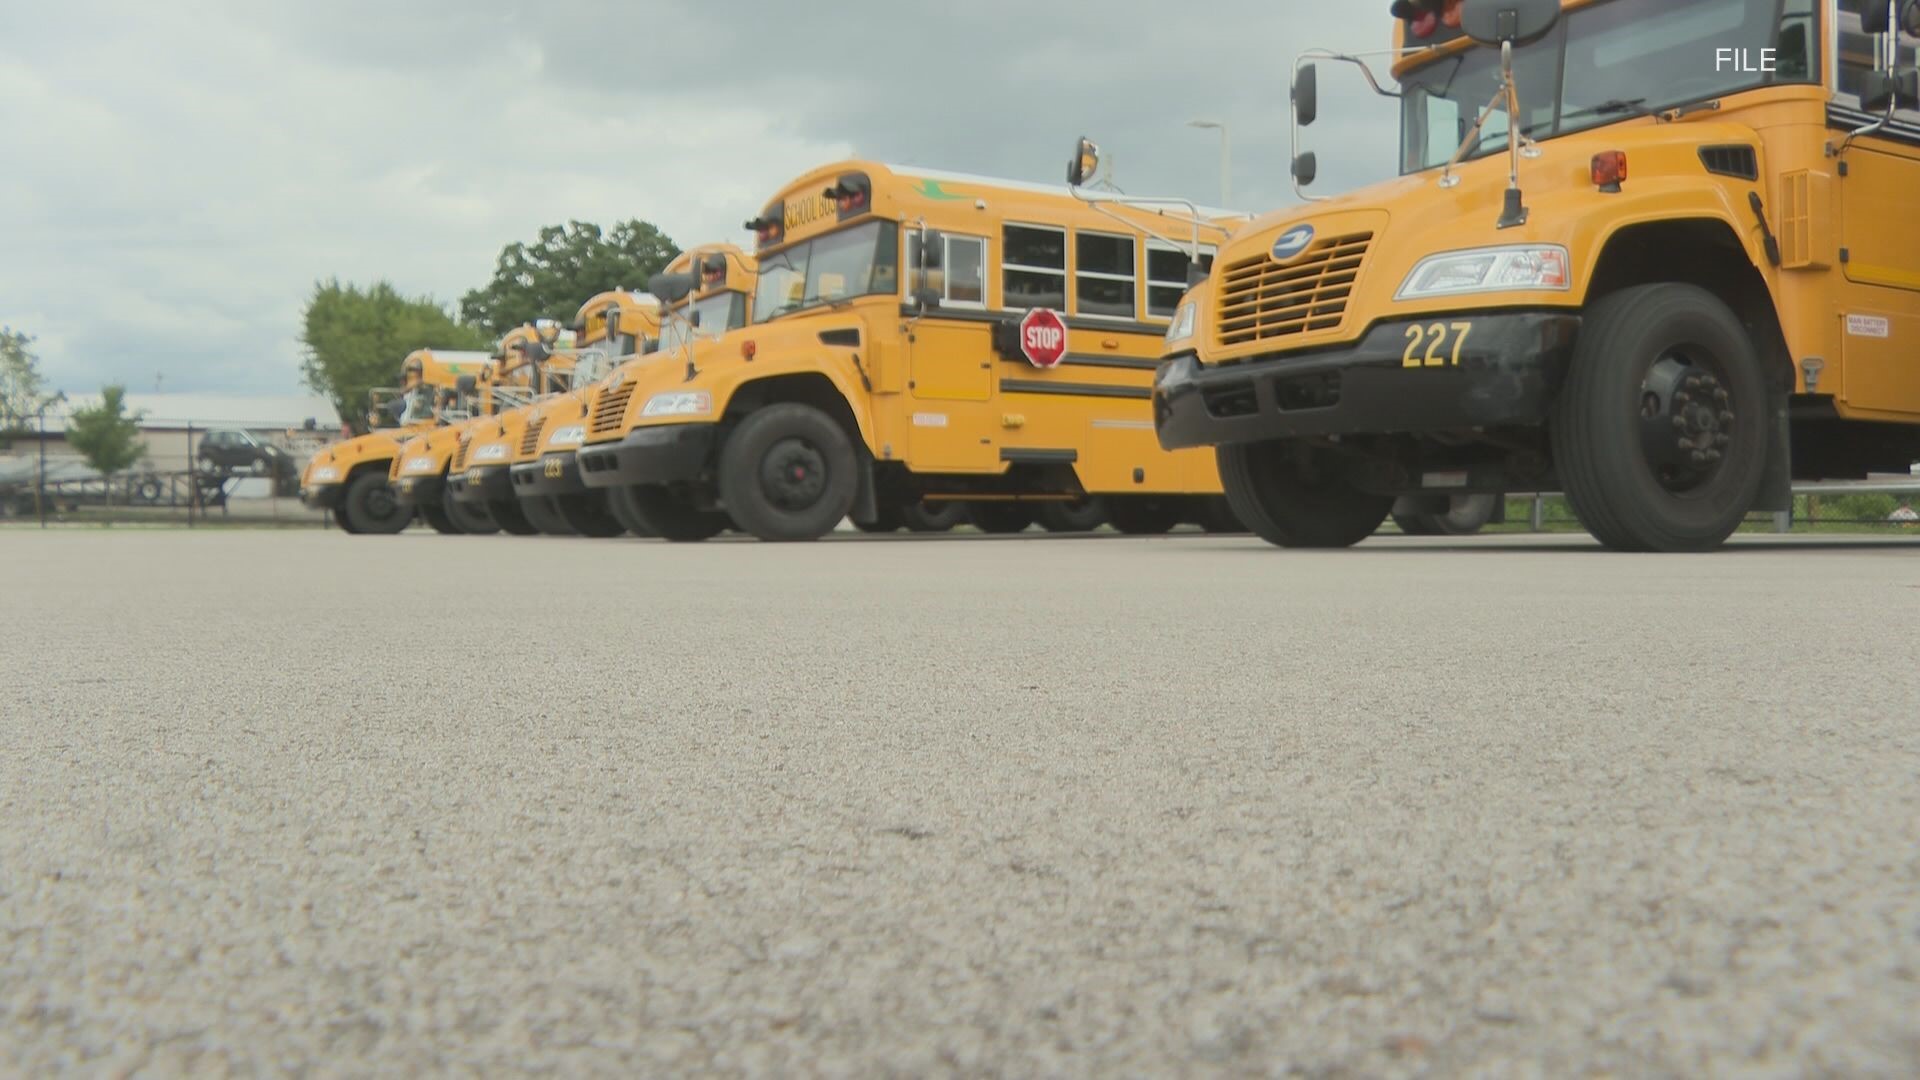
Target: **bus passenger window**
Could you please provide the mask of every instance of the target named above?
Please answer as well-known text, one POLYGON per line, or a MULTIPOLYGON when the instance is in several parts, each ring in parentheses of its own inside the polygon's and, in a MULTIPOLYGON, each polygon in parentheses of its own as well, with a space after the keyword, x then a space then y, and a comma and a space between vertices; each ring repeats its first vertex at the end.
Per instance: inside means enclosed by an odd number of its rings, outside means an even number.
MULTIPOLYGON (((1176 312, 1180 300, 1188 288, 1187 280, 1188 258, 1185 251, 1156 240, 1149 240, 1147 255, 1148 303, 1148 316, 1170 319, 1176 312)), ((1214 258, 1214 248, 1203 245, 1200 250, 1200 266, 1203 271, 1210 271, 1214 258)))
POLYGON ((1135 240, 1128 236, 1082 232, 1076 238, 1077 314, 1132 318, 1135 314, 1135 240))
POLYGON ((1065 230, 1047 227, 1008 225, 1003 230, 1003 282, 1002 307, 1012 309, 1041 307, 1064 308, 1066 300, 1066 267, 1065 230))

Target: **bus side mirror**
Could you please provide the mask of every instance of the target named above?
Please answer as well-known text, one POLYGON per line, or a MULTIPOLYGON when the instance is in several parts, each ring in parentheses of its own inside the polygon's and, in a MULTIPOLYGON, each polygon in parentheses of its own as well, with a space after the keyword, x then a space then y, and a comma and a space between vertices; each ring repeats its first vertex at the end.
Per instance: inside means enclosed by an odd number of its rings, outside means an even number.
POLYGON ((1292 91, 1292 101, 1297 125, 1303 127, 1312 125, 1317 118, 1317 70, 1315 64, 1308 63, 1302 65, 1296 73, 1292 91))
POLYGON ((1300 154, 1294 158, 1292 165, 1292 173, 1296 183, 1303 187, 1310 186, 1317 177, 1317 157, 1314 152, 1309 151, 1300 154))
POLYGON ((1461 29, 1467 37, 1479 44, 1495 46, 1510 44, 1517 46, 1529 44, 1543 37, 1557 25, 1561 9, 1560 0, 1482 0, 1460 7, 1461 29))
POLYGON ((939 290, 928 287, 921 287, 913 291, 912 299, 921 311, 928 311, 936 309, 940 306, 941 296, 939 290))
POLYGON ((1067 179, 1069 186, 1080 187, 1091 181, 1098 172, 1099 162, 1099 148, 1089 139, 1083 136, 1078 140, 1074 154, 1069 164, 1067 179))
POLYGON ((474 375, 459 375, 456 380, 455 389, 456 393, 463 396, 473 394, 476 390, 478 381, 474 375))
POLYGON ((651 276, 647 283, 647 291, 666 304, 670 305, 686 298, 694 289, 694 276, 690 273, 667 273, 663 272, 651 276))
POLYGON ((1890 72, 1878 71, 1866 73, 1862 78, 1860 93, 1862 108, 1869 112, 1883 112, 1894 106, 1920 108, 1920 66, 1890 72))
POLYGON ((1883 0, 1840 0, 1838 7, 1841 12, 1855 14, 1859 17, 1863 33, 1873 35, 1886 33, 1891 25, 1889 10, 1892 5, 1883 0))

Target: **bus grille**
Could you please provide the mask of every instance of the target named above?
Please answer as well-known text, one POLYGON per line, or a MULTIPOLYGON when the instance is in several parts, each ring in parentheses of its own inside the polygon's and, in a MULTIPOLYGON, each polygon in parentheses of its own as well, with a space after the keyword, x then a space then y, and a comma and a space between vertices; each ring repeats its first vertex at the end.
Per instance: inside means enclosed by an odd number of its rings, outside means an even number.
POLYGON ((1234 346, 1339 327, 1374 234, 1367 232, 1319 238, 1302 258, 1280 265, 1265 254, 1228 265, 1223 272, 1215 325, 1219 345, 1234 346))
POLYGON ((603 435, 618 431, 624 419, 627 404, 634 391, 635 381, 628 379, 609 391, 603 391, 595 395, 590 424, 590 434, 603 435))
POLYGON ((390 484, 396 482, 399 477, 404 459, 404 455, 397 454, 391 462, 389 470, 389 480, 390 484))
POLYGON ((537 451, 540 439, 546 420, 546 416, 535 416, 528 421, 521 442, 519 450, 520 455, 524 457, 532 456, 537 451))
POLYGON ((469 443, 468 439, 463 438, 459 441, 450 466, 450 474, 457 475, 464 472, 469 443))

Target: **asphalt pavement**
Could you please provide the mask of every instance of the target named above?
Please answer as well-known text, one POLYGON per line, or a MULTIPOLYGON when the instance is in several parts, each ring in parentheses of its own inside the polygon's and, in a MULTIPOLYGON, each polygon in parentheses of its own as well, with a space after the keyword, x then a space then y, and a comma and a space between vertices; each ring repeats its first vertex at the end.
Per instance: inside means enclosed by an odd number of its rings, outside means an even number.
POLYGON ((1582 538, 1378 539, 1346 553, 1282 553, 1246 538, 836 538, 813 544, 611 542, 298 532, 0 530, 0 1073, 416 1072, 815 1075, 1913 1075, 1920 1070, 1920 543, 1744 539, 1712 556, 1616 556, 1582 538))

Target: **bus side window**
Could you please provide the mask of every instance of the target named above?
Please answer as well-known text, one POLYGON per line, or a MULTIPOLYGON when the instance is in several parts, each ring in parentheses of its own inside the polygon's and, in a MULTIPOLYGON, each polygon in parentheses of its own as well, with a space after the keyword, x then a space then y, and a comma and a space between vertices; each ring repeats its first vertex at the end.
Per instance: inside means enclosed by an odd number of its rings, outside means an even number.
MULTIPOLYGON (((1185 251, 1157 240, 1149 240, 1147 253, 1148 313, 1150 317, 1169 319, 1175 314, 1180 300, 1187 290, 1187 273, 1189 260, 1185 251)), ((1214 259, 1214 247, 1203 245, 1200 250, 1200 266, 1203 272, 1210 272, 1214 259)))
POLYGON ((1135 239, 1131 236, 1080 231, 1076 238, 1076 314, 1131 318, 1136 314, 1136 289, 1135 239))
POLYGON ((916 232, 908 235, 907 257, 914 289, 929 288, 939 295, 943 305, 984 307, 985 303, 986 238, 931 232, 933 247, 923 265, 920 255, 921 235, 916 232))
POLYGON ((1066 234, 1064 229, 1042 226, 1009 225, 1004 226, 1002 251, 1003 273, 1001 306, 1008 309, 1045 308, 1062 309, 1066 304, 1066 234))

